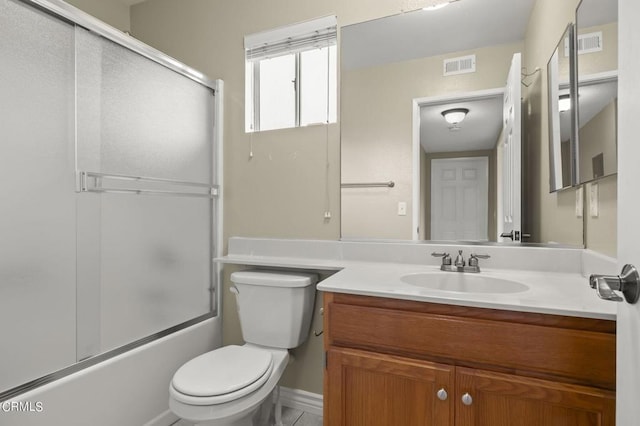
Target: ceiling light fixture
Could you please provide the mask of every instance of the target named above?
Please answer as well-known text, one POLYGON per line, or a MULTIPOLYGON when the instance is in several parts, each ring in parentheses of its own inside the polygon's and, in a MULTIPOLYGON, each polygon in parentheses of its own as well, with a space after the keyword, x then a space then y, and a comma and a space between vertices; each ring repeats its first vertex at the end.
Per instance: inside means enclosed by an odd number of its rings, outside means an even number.
POLYGON ((559 101, 558 105, 559 109, 559 112, 565 112, 571 109, 571 99, 569 94, 559 95, 559 101))
POLYGON ((456 125, 463 121, 470 110, 466 108, 454 108, 446 110, 441 113, 444 118, 447 122, 451 124, 456 125))
POLYGON ((428 11, 432 11, 440 9, 445 7, 454 2, 458 1, 460 0, 447 0, 449 1, 438 2, 440 3, 435 3, 429 6, 423 7, 422 10, 428 11))
POLYGON ((428 11, 432 11, 440 9, 445 7, 449 5, 449 2, 444 2, 446 3, 440 3, 431 5, 423 8, 422 10, 428 11))

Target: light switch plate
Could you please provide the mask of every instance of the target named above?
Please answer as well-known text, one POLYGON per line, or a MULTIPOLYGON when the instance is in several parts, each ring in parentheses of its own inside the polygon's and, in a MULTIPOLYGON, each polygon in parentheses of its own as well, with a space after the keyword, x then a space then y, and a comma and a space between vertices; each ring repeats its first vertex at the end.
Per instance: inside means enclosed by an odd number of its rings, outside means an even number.
POLYGON ((407 203, 405 202, 399 202, 398 205, 398 215, 401 216, 406 216, 407 212, 407 203))
POLYGON ((575 202, 575 214, 577 218, 582 218, 583 216, 583 187, 579 187, 575 192, 576 199, 575 202))
POLYGON ((598 184, 591 184, 589 192, 589 206, 590 216, 593 218, 597 218, 599 215, 599 205, 598 207, 599 199, 599 193, 598 184))

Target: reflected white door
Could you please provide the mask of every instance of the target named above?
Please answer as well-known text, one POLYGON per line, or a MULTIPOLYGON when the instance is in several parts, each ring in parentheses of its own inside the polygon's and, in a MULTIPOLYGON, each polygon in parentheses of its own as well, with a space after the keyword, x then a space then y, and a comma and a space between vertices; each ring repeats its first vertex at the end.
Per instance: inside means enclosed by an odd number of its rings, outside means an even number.
POLYGON ((521 241, 522 230, 521 225, 521 189, 522 185, 521 174, 521 54, 517 53, 513 55, 511 67, 508 75, 504 98, 503 118, 504 122, 504 146, 500 171, 502 189, 498 206, 498 241, 521 241), (510 235, 510 237, 501 237, 501 235, 510 235))
POLYGON ((431 240, 453 240, 484 241, 488 240, 488 157, 474 157, 472 158, 437 159, 431 160, 431 240))
MULTIPOLYGON (((620 268, 627 263, 640 267, 640 226, 637 219, 637 213, 640 206, 640 168, 638 164, 640 157, 640 122, 637 118, 640 114, 640 104, 638 100, 640 93, 640 75, 637 71, 640 66, 640 57, 637 53, 639 48, 640 30, 637 20, 640 15, 640 3, 636 0, 619 0, 619 69, 618 132, 618 260, 620 268)), ((618 304, 617 329, 617 426, 637 425, 640 420, 640 330, 640 303, 633 305, 624 302, 618 304)))

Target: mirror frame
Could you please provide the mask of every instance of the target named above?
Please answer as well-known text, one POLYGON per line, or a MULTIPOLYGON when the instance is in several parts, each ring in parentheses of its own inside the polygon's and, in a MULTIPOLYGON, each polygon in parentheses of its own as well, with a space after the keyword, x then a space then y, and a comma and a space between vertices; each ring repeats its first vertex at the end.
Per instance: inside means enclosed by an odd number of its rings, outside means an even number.
POLYGON ((576 29, 575 23, 571 22, 566 27, 552 55, 547 63, 548 121, 549 143, 549 177, 550 193, 574 187, 578 185, 578 178, 579 174, 578 165, 578 155, 579 149, 577 137, 578 123, 577 80, 576 53, 577 49, 575 33, 576 29), (557 173, 562 174, 562 162, 558 165, 555 160, 556 157, 554 148, 560 146, 561 141, 555 141, 556 132, 554 116, 554 114, 560 114, 557 107, 558 101, 555 95, 554 86, 559 86, 558 76, 553 74, 552 69, 551 62, 554 56, 564 44, 565 37, 569 39, 569 92, 571 107, 567 112, 570 114, 569 159, 569 167, 570 177, 568 185, 556 186, 557 173))

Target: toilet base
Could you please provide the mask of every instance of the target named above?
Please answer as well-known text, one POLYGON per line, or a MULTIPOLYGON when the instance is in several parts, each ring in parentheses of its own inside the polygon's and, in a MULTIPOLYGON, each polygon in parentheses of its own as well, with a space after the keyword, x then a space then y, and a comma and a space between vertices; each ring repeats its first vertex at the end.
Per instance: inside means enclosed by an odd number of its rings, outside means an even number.
POLYGON ((215 405, 194 405, 183 403, 170 396, 169 403, 170 410, 179 417, 193 423, 198 426, 267 426, 273 405, 273 392, 286 367, 289 360, 288 350, 281 349, 261 348, 272 352, 274 364, 270 377, 264 385, 252 393, 233 401, 215 405))
POLYGON ((273 401, 272 394, 270 394, 261 405, 256 408, 253 412, 246 414, 240 418, 234 419, 217 420, 195 423, 194 426, 270 426, 269 420, 270 420, 273 409, 273 401))

